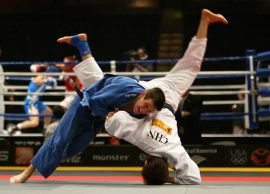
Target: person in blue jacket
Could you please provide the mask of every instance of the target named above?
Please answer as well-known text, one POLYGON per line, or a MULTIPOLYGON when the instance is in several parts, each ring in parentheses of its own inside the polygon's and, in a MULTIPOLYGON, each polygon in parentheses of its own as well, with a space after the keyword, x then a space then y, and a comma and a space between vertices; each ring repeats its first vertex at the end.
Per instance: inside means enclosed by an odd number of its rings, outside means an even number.
MULTIPOLYGON (((97 131, 103 127, 105 118, 109 112, 119 110, 124 110, 134 117, 141 118, 147 114, 161 110, 165 102, 165 96, 162 90, 158 88, 154 88, 147 90, 136 80, 132 78, 121 76, 116 76, 107 74, 102 78, 91 86, 84 90, 81 97, 77 97, 71 106, 64 115, 55 131, 42 147, 41 147, 33 158, 30 165, 21 173, 18 175, 11 177, 10 182, 15 183, 23 183, 29 178, 36 169, 46 178, 51 175, 62 160, 73 156, 83 150, 96 135, 97 131)), ((59 39, 58 42, 63 43, 67 43, 77 47, 83 60, 91 58, 92 54, 89 47, 86 34, 77 34, 79 35, 64 37, 59 39)))

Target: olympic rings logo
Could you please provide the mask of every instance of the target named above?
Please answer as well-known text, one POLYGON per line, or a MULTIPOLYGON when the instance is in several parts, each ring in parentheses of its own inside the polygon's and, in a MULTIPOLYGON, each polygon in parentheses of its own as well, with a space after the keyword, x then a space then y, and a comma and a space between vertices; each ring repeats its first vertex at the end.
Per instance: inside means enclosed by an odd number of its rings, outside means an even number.
POLYGON ((246 151, 244 150, 234 150, 236 151, 231 150, 230 155, 231 153, 231 157, 230 161, 235 165, 244 165, 247 161, 248 160, 246 151))

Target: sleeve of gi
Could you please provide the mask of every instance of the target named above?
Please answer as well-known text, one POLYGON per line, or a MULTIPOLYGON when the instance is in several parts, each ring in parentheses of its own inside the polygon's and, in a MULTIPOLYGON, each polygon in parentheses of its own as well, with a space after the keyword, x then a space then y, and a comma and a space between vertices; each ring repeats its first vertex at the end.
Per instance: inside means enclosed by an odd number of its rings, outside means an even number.
POLYGON ((89 87, 97 81, 103 78, 103 73, 102 71, 93 57, 92 57, 83 61, 79 64, 74 67, 73 70, 77 76, 81 83, 83 83, 86 89, 87 88, 89 87))
POLYGON ((182 146, 178 144, 174 148, 166 151, 165 156, 168 160, 169 164, 175 169, 175 174, 176 172, 174 179, 175 184, 200 184, 201 182, 201 178, 199 169, 196 163, 191 159, 186 151, 183 146, 182 146))
POLYGON ((150 81, 146 82, 142 81, 139 83, 147 89, 155 87, 159 87, 163 90, 166 97, 166 102, 168 103, 176 110, 179 103, 181 99, 181 95, 189 89, 196 77, 200 70, 202 62, 206 48, 207 40, 206 38, 198 39, 195 36, 190 43, 183 57, 182 57, 165 77, 154 79, 150 81))
POLYGON ((125 77, 116 77, 116 79, 112 79, 107 85, 101 87, 98 91, 92 92, 90 91, 95 89, 95 87, 85 91, 84 93, 84 97, 81 102, 82 103, 88 103, 88 105, 91 109, 93 115, 96 116, 105 116, 107 115, 109 111, 113 111, 116 108, 122 109, 127 103, 134 99, 137 95, 141 93, 144 89, 143 87, 139 85, 137 81, 133 79, 125 77))

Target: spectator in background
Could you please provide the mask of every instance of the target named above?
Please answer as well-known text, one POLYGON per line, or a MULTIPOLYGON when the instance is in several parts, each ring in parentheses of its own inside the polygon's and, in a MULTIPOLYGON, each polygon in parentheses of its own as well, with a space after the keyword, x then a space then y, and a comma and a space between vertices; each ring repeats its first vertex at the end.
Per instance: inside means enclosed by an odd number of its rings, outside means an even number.
MULTIPOLYGON (((126 65, 126 71, 131 72, 150 72, 154 70, 153 65, 154 64, 144 63, 131 63, 126 65)), ((127 52, 126 55, 128 56, 128 60, 132 61, 137 60, 146 60, 148 59, 148 55, 145 48, 141 47, 139 47, 136 51, 132 50, 127 52)), ((139 80, 140 78, 140 76, 135 76, 135 78, 139 80)))
MULTIPOLYGON (((66 109, 68 109, 73 101, 77 95, 75 92, 75 85, 77 86, 79 90, 81 90, 83 89, 83 85, 75 75, 62 75, 64 76, 60 76, 60 80, 63 80, 65 84, 65 89, 66 93, 65 97, 60 103, 60 105, 66 109)), ((56 64, 57 67, 61 69, 62 72, 66 72, 68 73, 73 72, 73 68, 78 63, 78 59, 77 61, 76 56, 68 56, 63 59, 64 64, 56 64)))
MULTIPOLYGON (((57 82, 55 78, 49 76, 49 77, 41 75, 38 75, 32 79, 28 86, 28 94, 24 102, 24 109, 26 114, 36 115, 40 114, 44 114, 51 115, 52 113, 52 109, 46 105, 40 100, 41 96, 40 93, 44 93, 47 87, 49 87, 53 88, 56 86, 57 82)), ((40 116, 29 116, 29 119, 19 123, 13 127, 9 128, 8 131, 10 135, 13 135, 14 133, 18 134, 24 130, 24 129, 33 128, 38 126, 40 122, 40 116)), ((51 122, 51 116, 45 116, 44 119, 44 127, 46 130, 46 128, 51 122)), ((59 72, 58 68, 54 66, 48 66, 45 71, 48 72, 59 72)))
MULTIPOLYGON (((154 70, 153 68, 153 64, 150 64, 143 63, 139 64, 135 64, 134 70, 135 69, 139 70, 137 71, 146 72, 150 72, 154 70)), ((137 60, 146 60, 148 59, 148 55, 145 48, 143 47, 139 47, 136 52, 137 56, 137 60)))
POLYGON ((199 96, 192 95, 188 90, 187 92, 183 94, 182 99, 179 104, 178 108, 175 114, 175 115, 177 122, 178 129, 178 133, 183 144, 200 144, 201 142, 200 118, 201 117, 202 105, 202 98, 199 96))
MULTIPOLYGON (((233 120, 233 134, 247 134, 247 130, 245 128, 244 119, 239 120, 239 119, 237 120, 233 120)), ((233 104, 232 107, 232 111, 236 113, 244 113, 244 104, 233 104)), ((241 91, 237 94, 237 98, 239 101, 243 101, 245 98, 245 94, 241 93, 242 90, 239 90, 241 91)))
MULTIPOLYGON (((137 53, 139 60, 147 60, 148 59, 148 55, 145 48, 144 47, 140 47, 137 49, 137 53)), ((150 71, 151 69, 146 68, 150 71)))
MULTIPOLYGON (((83 86, 75 75, 63 75, 59 76, 60 80, 64 81, 65 87, 65 93, 66 91, 65 97, 60 103, 60 104, 53 107, 53 115, 56 120, 49 125, 44 132, 45 137, 45 141, 47 141, 47 140, 55 130, 59 124, 65 112, 70 106, 73 101, 76 97, 77 95, 75 92, 75 84, 80 90, 84 87, 83 86)), ((56 64, 56 68, 57 67, 63 72, 69 73, 73 72, 73 68, 78 62, 78 61, 75 56, 68 56, 64 57, 63 62, 62 64, 56 64)))
MULTIPOLYGON (((65 97, 60 103, 60 105, 67 109, 69 108, 72 102, 75 98, 77 95, 75 92, 75 87, 74 89, 75 83, 78 88, 78 89, 82 90, 83 88, 83 86, 75 75, 62 75, 58 78, 63 81, 64 81, 66 94, 65 93, 65 97)), ((55 64, 56 67, 60 69, 59 70, 65 73, 71 73, 73 72, 73 68, 78 62, 75 55, 71 56, 68 56, 64 57, 63 62, 64 63, 61 63, 55 64)), ((35 64, 30 67, 32 72, 37 72, 44 71, 48 65, 49 64, 35 64)))

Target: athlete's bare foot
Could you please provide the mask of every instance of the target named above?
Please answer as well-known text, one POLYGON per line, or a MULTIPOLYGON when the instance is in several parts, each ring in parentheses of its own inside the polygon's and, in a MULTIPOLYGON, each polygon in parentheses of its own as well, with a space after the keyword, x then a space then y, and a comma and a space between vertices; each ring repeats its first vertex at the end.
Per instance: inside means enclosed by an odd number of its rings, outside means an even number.
MULTIPOLYGON (((71 42, 72 36, 65 36, 60 38, 56 41, 59 43, 64 43, 71 44, 71 42)), ((83 33, 76 35, 80 38, 78 39, 82 41, 87 41, 87 34, 83 33)))
POLYGON ((10 183, 23 183, 28 180, 33 173, 35 169, 34 166, 31 165, 29 166, 21 173, 17 175, 11 177, 10 179, 10 183))
POLYGON ((76 47, 80 53, 82 60, 85 60, 92 57, 91 51, 89 45, 87 41, 87 34, 83 33, 73 36, 65 36, 57 40, 58 43, 64 43, 72 45, 76 47))
POLYGON ((207 20, 210 23, 223 22, 221 23, 228 24, 228 22, 224 16, 220 14, 216 14, 207 9, 203 9, 202 12, 202 18, 207 20))

